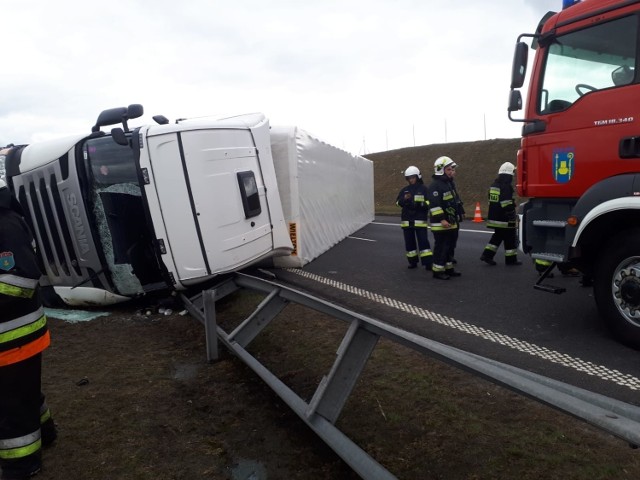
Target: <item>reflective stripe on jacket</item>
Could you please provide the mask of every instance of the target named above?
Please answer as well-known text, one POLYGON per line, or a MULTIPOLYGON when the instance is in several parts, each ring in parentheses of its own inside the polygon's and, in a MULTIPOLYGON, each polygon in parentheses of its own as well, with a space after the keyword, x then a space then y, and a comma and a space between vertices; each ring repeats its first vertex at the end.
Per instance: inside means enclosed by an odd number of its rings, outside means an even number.
POLYGON ((397 197, 396 204, 402 208, 401 219, 401 228, 418 227, 426 227, 428 218, 428 204, 427 197, 428 193, 427 188, 420 180, 420 183, 410 184, 400 190, 397 197), (405 196, 410 196, 406 200, 405 196))
POLYGON ((442 176, 434 175, 433 180, 428 189, 429 193, 428 200, 430 209, 429 226, 433 232, 438 231, 457 229, 457 210, 456 197, 450 182, 446 178, 443 174, 442 176), (442 220, 447 220, 451 226, 446 228, 441 225, 442 220))
POLYGON ((40 353, 46 349, 50 344, 50 335, 47 330, 44 335, 29 343, 21 347, 14 348, 4 352, 0 352, 0 367, 17 363, 40 353))
POLYGON ((516 228, 516 216, 514 194, 512 183, 512 175, 500 174, 495 180, 489 189, 488 194, 489 206, 486 224, 487 228, 516 228))
POLYGON ((12 261, 4 263, 0 269, 0 365, 15 363, 28 358, 40 352, 49 345, 49 338, 47 324, 38 289, 38 283, 41 273, 33 246, 33 239, 30 230, 23 218, 16 211, 0 208, 0 251, 12 261))
POLYGON ((0 274, 0 294, 8 295, 13 297, 28 298, 32 297, 38 284, 38 279, 25 278, 10 274, 0 274))
POLYGON ((0 345, 20 338, 31 334, 45 327, 46 325, 46 317, 44 313, 44 309, 41 306, 39 309, 29 314, 4 322, 0 323, 0 345))

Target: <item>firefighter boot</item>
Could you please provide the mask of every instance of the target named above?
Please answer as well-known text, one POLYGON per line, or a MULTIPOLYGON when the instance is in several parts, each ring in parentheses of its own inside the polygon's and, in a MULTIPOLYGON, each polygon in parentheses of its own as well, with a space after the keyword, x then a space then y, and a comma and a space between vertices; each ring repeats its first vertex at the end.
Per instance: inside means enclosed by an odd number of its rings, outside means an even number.
POLYGON ((495 266, 497 263, 491 258, 483 254, 480 258, 480 260, 488 264, 488 265, 495 266))
POLYGON ((0 480, 20 480, 27 479, 37 474, 41 468, 41 451, 36 452, 23 458, 12 460, 4 460, 0 463, 1 473, 0 480))
POLYGON ((462 275, 461 272, 455 271, 454 268, 449 268, 451 269, 446 269, 445 272, 449 277, 459 277, 462 275))
POLYGON ((450 277, 446 272, 442 271, 434 271, 433 274, 433 278, 435 279, 444 280, 448 280, 451 278, 450 277))
POLYGON ((48 418, 45 422, 41 424, 41 437, 42 445, 45 447, 52 445, 55 441, 57 437, 57 429, 55 424, 52 418, 48 418))

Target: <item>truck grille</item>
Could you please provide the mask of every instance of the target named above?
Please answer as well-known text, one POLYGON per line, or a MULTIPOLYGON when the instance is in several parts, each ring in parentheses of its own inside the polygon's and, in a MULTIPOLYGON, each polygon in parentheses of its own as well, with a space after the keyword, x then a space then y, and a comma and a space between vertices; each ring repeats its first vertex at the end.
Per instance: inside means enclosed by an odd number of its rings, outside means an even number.
POLYGON ((21 174, 12 178, 16 191, 17 197, 34 232, 43 266, 51 284, 61 286, 72 286, 86 284, 100 288, 105 288, 95 275, 101 268, 86 216, 76 175, 67 176, 70 166, 75 170, 69 163, 68 154, 58 160, 21 174), (73 198, 77 203, 73 204, 66 198, 73 198))

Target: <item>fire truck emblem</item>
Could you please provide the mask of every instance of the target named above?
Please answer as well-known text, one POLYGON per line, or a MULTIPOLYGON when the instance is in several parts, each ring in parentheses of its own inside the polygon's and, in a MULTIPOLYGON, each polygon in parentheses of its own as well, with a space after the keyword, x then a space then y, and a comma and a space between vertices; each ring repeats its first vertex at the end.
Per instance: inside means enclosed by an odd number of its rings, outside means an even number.
POLYGON ((553 176, 557 183, 566 183, 570 181, 573 176, 574 170, 574 162, 575 154, 573 149, 561 149, 553 151, 553 176))

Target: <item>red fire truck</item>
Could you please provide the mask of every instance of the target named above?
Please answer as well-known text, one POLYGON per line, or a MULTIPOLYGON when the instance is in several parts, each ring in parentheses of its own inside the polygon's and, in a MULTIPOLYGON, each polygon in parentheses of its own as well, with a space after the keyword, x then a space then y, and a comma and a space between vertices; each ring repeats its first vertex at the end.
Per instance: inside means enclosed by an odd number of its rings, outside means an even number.
POLYGON ((637 73, 640 39, 640 0, 565 0, 564 8, 558 13, 550 12, 542 18, 535 33, 519 36, 515 51, 508 108, 510 120, 523 122, 521 146, 518 152, 517 184, 519 196, 528 199, 522 206, 521 237, 523 250, 535 259, 552 263, 535 287, 559 294, 564 290, 547 284, 545 278, 555 264, 565 264, 579 269, 588 281, 593 283, 594 295, 599 311, 617 339, 630 346, 640 349, 640 78, 637 73), (526 101, 519 90, 526 80, 529 48, 535 49, 526 101), (514 118, 514 113, 524 107, 524 118, 514 118))

